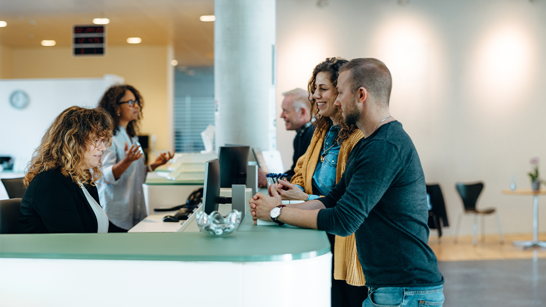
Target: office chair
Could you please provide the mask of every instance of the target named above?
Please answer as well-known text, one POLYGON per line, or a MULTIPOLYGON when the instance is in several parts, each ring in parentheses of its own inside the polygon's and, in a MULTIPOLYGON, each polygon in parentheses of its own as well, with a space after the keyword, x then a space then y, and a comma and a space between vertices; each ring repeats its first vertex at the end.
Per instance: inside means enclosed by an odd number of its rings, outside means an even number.
POLYGON ((22 178, 15 178, 5 179, 7 178, 0 179, 5 188, 10 199, 15 198, 23 198, 26 188, 23 182, 24 178, 20 177, 22 178))
POLYGON ((489 215, 495 213, 497 222, 497 226, 499 234, 500 243, 503 244, 504 242, 500 222, 500 220, 495 208, 486 208, 482 210, 477 210, 476 205, 477 201, 484 186, 483 182, 479 182, 474 184, 470 184, 456 183, 456 188, 461 198, 463 203, 464 211, 460 213, 458 219, 458 223, 454 241, 456 243, 461 220, 462 214, 474 214, 473 239, 473 245, 476 246, 477 244, 477 219, 478 215, 482 215, 482 239, 484 242, 485 230, 485 224, 484 219, 485 215, 489 215))
POLYGON ((429 212, 429 220, 428 222, 429 228, 438 230, 438 241, 441 242, 442 231, 442 227, 448 227, 449 225, 443 194, 439 184, 427 184, 426 187, 427 194, 429 195, 432 208, 429 212))
POLYGON ((13 234, 18 233, 18 221, 20 217, 21 213, 20 209, 22 200, 21 198, 14 198, 12 199, 0 200, 0 234, 13 234))

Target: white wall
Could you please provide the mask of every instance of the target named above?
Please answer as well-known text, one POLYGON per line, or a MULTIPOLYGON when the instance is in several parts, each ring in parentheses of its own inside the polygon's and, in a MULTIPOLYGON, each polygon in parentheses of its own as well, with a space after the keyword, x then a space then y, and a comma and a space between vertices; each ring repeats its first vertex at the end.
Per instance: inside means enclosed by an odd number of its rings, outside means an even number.
MULTIPOLYGON (((445 1, 429 0, 409 1, 408 5, 398 5, 396 0, 383 1, 371 0, 330 0, 328 7, 318 8, 315 0, 277 0, 278 91, 277 102, 279 111, 283 92, 295 87, 305 88, 314 66, 327 57, 340 56, 349 59, 360 57, 375 57, 385 62, 393 74, 393 91, 391 101, 391 114, 402 123, 412 138, 420 155, 427 181, 439 183, 443 190, 451 226, 444 234, 453 235, 458 213, 462 212, 462 205, 454 186, 456 182, 484 181, 486 186, 479 201, 479 207, 497 206, 505 233, 531 233, 532 197, 502 196, 501 191, 509 188, 511 175, 515 175, 518 188, 530 188, 530 181, 526 174, 530 169, 529 158, 536 156, 546 159, 546 109, 545 92, 546 66, 542 56, 546 51, 546 1, 506 0, 445 1)), ((291 161, 293 132, 286 132, 283 125, 277 125, 278 146, 287 167, 291 161)), ((462 234, 470 234, 472 219, 467 217, 460 226, 462 234)), ((487 233, 496 233, 494 217, 486 220, 487 233)), ((544 225, 546 213, 540 214, 540 222, 544 225)))
POLYGON ((15 172, 21 172, 25 168, 35 150, 39 145, 42 137, 54 120, 62 111, 71 106, 96 107, 102 95, 110 85, 124 82, 124 78, 113 75, 105 75, 104 78, 66 79, 18 79, 0 80, 0 156, 11 156, 15 158, 15 172), (13 108, 8 101, 12 92, 17 89, 25 91, 30 98, 30 103, 26 108, 21 110, 13 108))

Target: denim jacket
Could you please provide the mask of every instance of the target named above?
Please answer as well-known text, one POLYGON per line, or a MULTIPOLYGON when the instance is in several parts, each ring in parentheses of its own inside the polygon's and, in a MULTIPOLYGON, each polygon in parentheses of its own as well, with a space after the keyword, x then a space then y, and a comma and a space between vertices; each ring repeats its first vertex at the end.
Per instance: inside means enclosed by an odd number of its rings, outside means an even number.
MULTIPOLYGON (((313 176, 312 185, 313 183, 313 192, 319 195, 309 195, 307 201, 319 198, 320 195, 327 195, 336 184, 336 175, 338 155, 341 147, 341 143, 336 143, 336 139, 339 133, 340 127, 336 124, 335 126, 331 126, 325 136, 323 145, 321 151, 320 156, 324 156, 324 162, 318 161, 313 176)), ((302 190, 304 189, 299 186, 302 190)))

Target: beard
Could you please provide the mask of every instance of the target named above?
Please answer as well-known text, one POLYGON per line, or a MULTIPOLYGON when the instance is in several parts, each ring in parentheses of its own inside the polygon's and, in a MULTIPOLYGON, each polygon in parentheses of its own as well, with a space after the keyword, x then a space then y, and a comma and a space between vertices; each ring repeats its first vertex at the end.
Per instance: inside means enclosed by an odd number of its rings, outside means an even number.
POLYGON ((354 125, 356 126, 358 121, 360 120, 361 116, 357 109, 355 108, 346 113, 345 120, 346 124, 350 126, 350 125, 354 125))

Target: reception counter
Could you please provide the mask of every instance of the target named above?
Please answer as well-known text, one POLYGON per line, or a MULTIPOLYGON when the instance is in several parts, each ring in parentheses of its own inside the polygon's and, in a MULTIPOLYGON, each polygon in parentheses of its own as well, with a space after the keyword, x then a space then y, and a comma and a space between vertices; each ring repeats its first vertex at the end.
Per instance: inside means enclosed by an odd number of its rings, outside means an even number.
POLYGON ((79 234, 0 235, 0 306, 159 306, 163 304, 178 306, 330 306, 330 292, 331 257, 329 243, 324 232, 283 226, 255 226, 249 217, 244 219, 237 232, 225 237, 212 237, 199 232, 167 233, 79 234))

